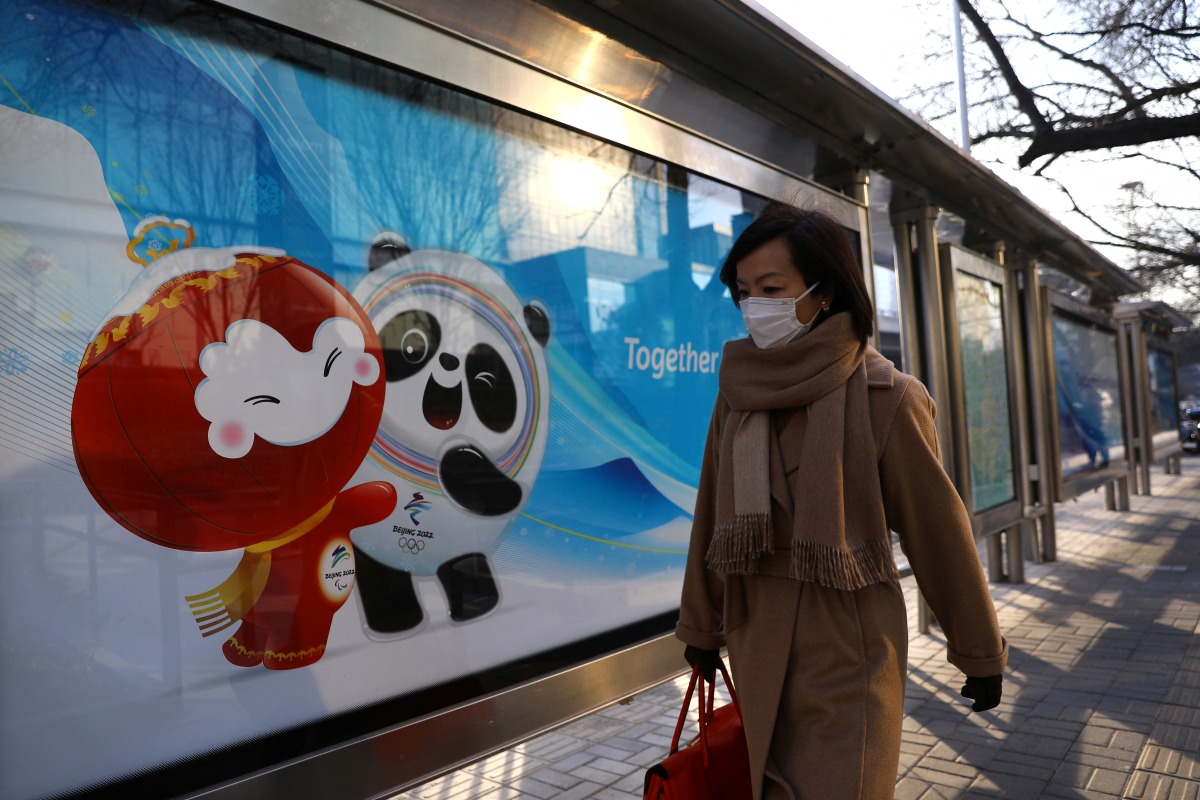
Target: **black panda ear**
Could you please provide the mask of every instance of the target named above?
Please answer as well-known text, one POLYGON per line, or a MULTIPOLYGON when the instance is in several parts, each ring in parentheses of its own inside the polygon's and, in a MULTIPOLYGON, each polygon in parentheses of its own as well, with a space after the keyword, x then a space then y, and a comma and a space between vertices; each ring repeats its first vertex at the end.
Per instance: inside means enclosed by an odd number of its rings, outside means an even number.
POLYGON ((548 316, 542 307, 534 305, 525 305, 524 310, 524 316, 527 328, 532 336, 544 348, 550 339, 550 324, 548 316))
POLYGON ((406 255, 412 251, 406 240, 397 233, 386 231, 376 236, 372 243, 368 255, 368 271, 374 271, 387 264, 406 255))

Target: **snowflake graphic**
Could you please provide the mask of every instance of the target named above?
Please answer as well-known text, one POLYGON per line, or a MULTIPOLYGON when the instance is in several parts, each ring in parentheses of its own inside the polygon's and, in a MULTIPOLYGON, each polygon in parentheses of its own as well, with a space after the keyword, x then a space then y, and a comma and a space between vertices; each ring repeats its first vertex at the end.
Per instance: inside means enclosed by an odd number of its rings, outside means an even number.
POLYGON ((35 247, 31 247, 25 252, 23 257, 26 265, 30 271, 37 275, 43 275, 55 269, 58 265, 58 261, 54 254, 41 248, 35 247))
POLYGON ((82 356, 80 352, 75 350, 65 350, 60 353, 60 361, 64 366, 73 367, 78 367, 80 363, 82 356))
POLYGON ((135 188, 135 192, 140 196, 145 196, 149 194, 149 189, 146 185, 142 184, 138 184, 135 188))
POLYGON ((246 179, 241 188, 242 197, 259 215, 270 217, 278 216, 282 211, 285 198, 284 189, 274 177, 267 175, 261 175, 246 179))
POLYGON ((95 106, 91 104, 84 104, 81 109, 83 114, 89 117, 93 117, 97 115, 97 110, 95 106))
POLYGON ((29 354, 19 348, 11 347, 0 347, 0 374, 14 376, 26 372, 30 369, 31 360, 29 354))

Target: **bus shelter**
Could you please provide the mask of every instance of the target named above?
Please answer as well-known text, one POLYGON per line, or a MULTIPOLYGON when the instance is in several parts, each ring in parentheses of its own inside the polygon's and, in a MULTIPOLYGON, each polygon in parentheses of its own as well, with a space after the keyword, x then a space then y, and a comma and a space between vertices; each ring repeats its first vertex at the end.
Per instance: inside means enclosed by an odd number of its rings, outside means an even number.
POLYGON ((993 579, 1020 581, 1025 545, 1041 536, 1037 557, 1054 558, 1045 301, 1036 287, 1043 263, 1086 286, 1097 309, 1142 287, 944 137, 751 5, 712 0, 606 3, 571 0, 355 0, 331 15, 320 0, 163 0, 149 4, 45 0, 34 14, 8 4, 0 27, 18 32, 0 54, 0 276, 0 381, 8 399, 0 426, 0 531, 10 546, 0 558, 0 615, 23 643, 0 672, 0 796, 382 797, 653 685, 683 668, 673 626, 722 343, 745 333, 717 273, 734 237, 773 199, 823 207, 841 221, 886 320, 876 343, 932 391, 944 460, 968 506, 993 579), (315 578, 285 597, 302 555, 315 578), (251 433, 254 410, 281 412, 251 433), (209 405, 214 384, 229 404, 209 405))
MULTIPOLYGON (((895 172, 870 173, 869 208, 878 295, 883 296, 889 285, 880 263, 894 270, 898 349, 903 369, 922 380, 938 404, 937 429, 944 463, 968 509, 990 580, 1022 582, 1025 559, 1054 561, 1056 554, 1053 505, 1057 497, 1052 439, 1053 405, 1045 400, 1053 386, 1048 332, 1042 324, 1048 300, 1038 289, 1040 271, 1047 269, 1063 276, 1096 302, 1111 305, 1117 297, 1141 290, 1141 285, 1109 261, 1067 246, 1069 239, 1022 236, 982 225, 961 202, 932 203, 924 193, 911 191, 895 172)), ((919 626, 926 631, 930 617, 922 605, 919 626)))

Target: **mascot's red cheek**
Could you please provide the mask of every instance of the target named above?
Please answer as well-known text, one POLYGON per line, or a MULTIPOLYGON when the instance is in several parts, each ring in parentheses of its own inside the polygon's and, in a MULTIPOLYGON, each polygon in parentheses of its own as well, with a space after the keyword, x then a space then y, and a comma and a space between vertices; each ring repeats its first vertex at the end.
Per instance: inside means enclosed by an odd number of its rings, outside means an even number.
POLYGON ((205 377, 198 364, 204 346, 224 339, 227 326, 239 319, 255 319, 279 331, 297 351, 310 351, 317 327, 332 316, 355 321, 365 337, 367 353, 381 363, 380 346, 372 325, 357 302, 333 280, 293 258, 242 254, 234 267, 179 276, 160 286, 137 312, 108 321, 84 355, 72 409, 72 431, 77 465, 92 495, 119 524, 151 542, 178 549, 211 551, 241 548, 278 536, 305 521, 332 500, 361 464, 380 421, 385 385, 382 376, 370 386, 354 384, 345 411, 329 431, 310 443, 284 447, 256 439, 248 454, 235 460, 217 455, 208 441, 210 422, 199 415, 195 403, 195 388, 205 377))

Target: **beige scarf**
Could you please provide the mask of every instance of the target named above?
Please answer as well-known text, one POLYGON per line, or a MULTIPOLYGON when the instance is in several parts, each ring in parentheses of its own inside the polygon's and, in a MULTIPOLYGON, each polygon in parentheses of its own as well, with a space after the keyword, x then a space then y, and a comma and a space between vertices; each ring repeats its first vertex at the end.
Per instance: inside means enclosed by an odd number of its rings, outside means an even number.
POLYGON ((799 340, 767 351, 756 347, 750 339, 735 340, 725 345, 719 376, 720 393, 731 408, 721 442, 708 444, 719 448, 716 488, 715 528, 706 558, 709 568, 721 573, 749 574, 756 571, 759 557, 773 552, 770 482, 770 463, 780 464, 778 439, 772 432, 771 409, 806 408, 808 416, 797 476, 791 482, 794 503, 790 577, 841 590, 852 590, 897 577, 885 520, 868 399, 867 365, 885 358, 856 337, 850 314, 839 312, 799 340))

